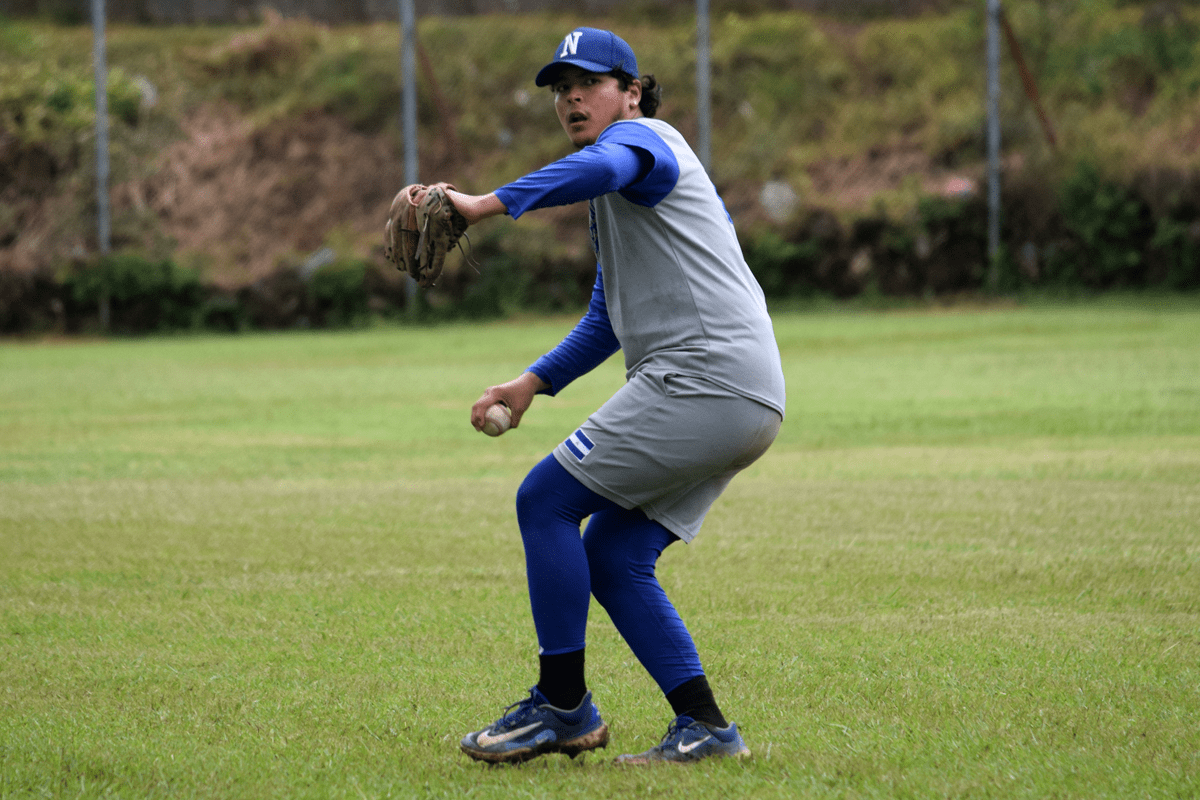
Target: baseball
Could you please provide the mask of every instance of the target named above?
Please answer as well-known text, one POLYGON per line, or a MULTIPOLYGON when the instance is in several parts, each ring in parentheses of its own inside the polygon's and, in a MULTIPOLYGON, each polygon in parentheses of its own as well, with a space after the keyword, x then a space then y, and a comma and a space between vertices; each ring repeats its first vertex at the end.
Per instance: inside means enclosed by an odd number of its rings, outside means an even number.
POLYGON ((493 437, 501 435, 508 430, 511 424, 511 414, 507 406, 502 403, 495 403, 486 410, 485 421, 482 428, 482 432, 493 437))

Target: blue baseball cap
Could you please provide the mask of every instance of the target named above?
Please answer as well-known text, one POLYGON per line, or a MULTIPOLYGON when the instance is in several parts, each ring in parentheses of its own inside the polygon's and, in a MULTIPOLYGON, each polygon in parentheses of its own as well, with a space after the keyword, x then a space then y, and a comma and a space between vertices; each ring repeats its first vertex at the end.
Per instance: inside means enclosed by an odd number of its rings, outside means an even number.
POLYGON ((576 66, 590 72, 603 73, 620 70, 636 78, 638 74, 636 58, 632 49, 624 40, 607 30, 585 27, 580 27, 570 33, 558 44, 552 61, 540 70, 534 82, 539 87, 551 85, 561 68, 568 65, 576 66))

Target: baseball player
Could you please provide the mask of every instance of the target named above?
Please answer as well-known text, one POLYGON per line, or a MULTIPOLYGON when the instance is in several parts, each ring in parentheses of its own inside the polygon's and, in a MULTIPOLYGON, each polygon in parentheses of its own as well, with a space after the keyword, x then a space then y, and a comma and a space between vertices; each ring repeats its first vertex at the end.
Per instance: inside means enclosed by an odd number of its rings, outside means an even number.
POLYGON ((621 755, 618 762, 688 761, 749 753, 735 723, 727 721, 713 696, 692 638, 655 577, 655 561, 671 543, 694 539, 710 506, 735 474, 762 456, 777 434, 784 414, 785 392, 779 353, 762 293, 742 256, 731 219, 706 172, 678 130, 655 118, 661 91, 652 75, 640 77, 633 49, 612 32, 584 27, 568 33, 534 82, 551 89, 559 120, 577 152, 483 196, 446 191, 455 208, 471 223, 505 213, 516 219, 528 210, 589 200, 591 238, 599 263, 589 310, 563 341, 512 381, 488 388, 471 409, 471 423, 482 430, 487 409, 499 401, 509 406, 515 428, 537 394, 555 395, 618 350, 624 353, 628 382, 530 472, 517 493, 517 515, 525 551, 528 586, 539 647, 538 683, 499 720, 462 738, 461 749, 472 758, 492 762, 519 762, 553 751, 570 755, 607 746, 608 730, 585 683, 585 629, 591 595, 607 610, 617 629, 664 693, 675 715, 661 744, 637 755, 621 755))

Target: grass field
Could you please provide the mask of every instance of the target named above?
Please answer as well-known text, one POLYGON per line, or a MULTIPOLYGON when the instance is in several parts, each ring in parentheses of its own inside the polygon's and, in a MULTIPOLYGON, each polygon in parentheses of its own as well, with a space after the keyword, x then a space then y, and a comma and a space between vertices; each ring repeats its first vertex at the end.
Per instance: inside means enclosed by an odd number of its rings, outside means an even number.
POLYGON ((519 372, 571 326, 567 318, 419 329, 111 341, 4 342, 0 352, 0 797, 322 797, 1187 798, 1200 794, 1200 300, 1131 299, 973 310, 779 312, 775 319, 789 381, 789 417, 774 448, 727 491, 695 544, 666 552, 659 574, 692 629, 727 714, 742 725, 754 758, 685 768, 619 769, 610 756, 651 746, 664 733, 670 711, 598 608, 589 629, 589 679, 614 736, 604 757, 549 757, 514 768, 482 768, 457 752, 460 735, 493 720, 535 680, 536 658, 512 498, 523 473, 623 381, 618 359, 533 409, 520 429, 492 441, 469 428, 467 410, 483 388, 519 372))

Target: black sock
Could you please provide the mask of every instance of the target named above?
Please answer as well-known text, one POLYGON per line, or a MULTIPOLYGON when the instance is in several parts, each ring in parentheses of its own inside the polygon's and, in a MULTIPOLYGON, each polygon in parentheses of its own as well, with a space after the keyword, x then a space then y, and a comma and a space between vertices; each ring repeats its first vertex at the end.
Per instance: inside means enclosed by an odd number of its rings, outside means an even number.
POLYGON ((539 656, 540 671, 538 689, 551 705, 564 710, 571 710, 577 708, 587 692, 585 680, 584 663, 584 649, 568 653, 539 656))
POLYGON ((687 716, 694 720, 720 728, 727 728, 728 724, 718 706, 705 675, 700 675, 685 682, 666 694, 666 698, 677 716, 687 716))

